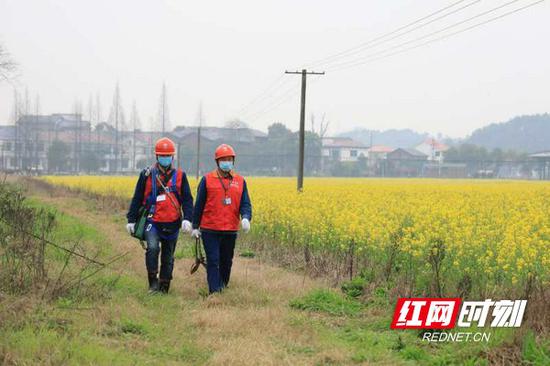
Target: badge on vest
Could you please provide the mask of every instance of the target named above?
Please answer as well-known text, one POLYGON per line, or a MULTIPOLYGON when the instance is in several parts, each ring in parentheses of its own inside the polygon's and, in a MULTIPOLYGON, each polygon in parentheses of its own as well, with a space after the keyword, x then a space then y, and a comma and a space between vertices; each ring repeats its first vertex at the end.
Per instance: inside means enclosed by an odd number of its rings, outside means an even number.
POLYGON ((164 194, 160 194, 162 195, 158 195, 156 199, 157 202, 161 202, 166 200, 166 195, 164 194))
POLYGON ((231 197, 226 197, 222 200, 222 204, 226 206, 229 205, 231 205, 231 197))

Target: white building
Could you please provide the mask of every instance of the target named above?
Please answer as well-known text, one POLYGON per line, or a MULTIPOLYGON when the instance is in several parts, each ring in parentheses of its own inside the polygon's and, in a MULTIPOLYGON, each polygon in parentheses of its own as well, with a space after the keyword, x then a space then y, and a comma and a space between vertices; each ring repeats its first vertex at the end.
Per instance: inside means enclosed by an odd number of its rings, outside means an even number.
POLYGON ((322 156, 324 160, 328 159, 343 162, 353 162, 358 161, 359 157, 368 158, 368 147, 360 142, 346 137, 331 137, 322 139, 322 156))
POLYGON ((443 162, 444 158, 444 154, 450 147, 439 142, 432 138, 427 138, 421 143, 413 147, 417 150, 427 155, 428 156, 428 160, 432 161, 443 162))

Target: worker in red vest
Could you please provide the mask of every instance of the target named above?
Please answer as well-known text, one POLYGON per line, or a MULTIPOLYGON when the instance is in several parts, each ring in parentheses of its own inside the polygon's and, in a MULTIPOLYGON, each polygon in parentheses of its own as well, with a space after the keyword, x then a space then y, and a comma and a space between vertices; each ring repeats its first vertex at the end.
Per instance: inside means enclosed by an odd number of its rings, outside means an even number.
POLYGON ((145 206, 149 211, 145 233, 145 237, 147 244, 145 259, 148 275, 149 291, 167 293, 169 289, 172 276, 174 261, 174 253, 180 228, 185 232, 191 232, 192 228, 191 222, 193 210, 193 199, 186 174, 181 169, 173 167, 173 159, 176 151, 174 143, 168 138, 161 138, 155 144, 156 163, 152 166, 143 170, 140 175, 136 186, 134 195, 127 216, 128 221, 127 230, 130 235, 134 232, 135 225, 140 207, 145 206), (159 253, 161 264, 159 278, 158 276, 159 253))
POLYGON ((192 236, 196 238, 202 237, 206 255, 207 269, 207 280, 210 293, 218 292, 228 285, 230 277, 236 239, 240 224, 243 232, 247 233, 250 229, 250 223, 252 216, 252 209, 246 183, 243 177, 233 171, 235 156, 235 152, 232 147, 226 144, 222 144, 215 151, 215 158, 217 169, 205 175, 201 180, 197 190, 197 194, 193 216, 193 227, 192 236))

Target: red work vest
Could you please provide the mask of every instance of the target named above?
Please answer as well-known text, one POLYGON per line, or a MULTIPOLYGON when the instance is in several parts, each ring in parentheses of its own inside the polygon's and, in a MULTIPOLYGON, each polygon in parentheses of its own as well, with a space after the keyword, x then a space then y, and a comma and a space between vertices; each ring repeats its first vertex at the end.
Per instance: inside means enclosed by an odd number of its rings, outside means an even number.
POLYGON ((240 204, 244 186, 244 178, 238 174, 232 173, 232 179, 229 177, 221 177, 216 170, 205 175, 206 185, 206 200, 200 223, 200 228, 221 231, 238 231, 240 219, 240 204), (224 204, 225 198, 229 198, 231 202, 229 205, 224 204))
MULTIPOLYGON (((153 222, 163 223, 174 222, 181 219, 181 206, 178 197, 181 198, 183 173, 180 169, 176 169, 173 174, 176 174, 176 186, 172 188, 172 178, 165 184, 163 181, 164 186, 171 192, 165 193, 157 179, 156 185, 157 193, 157 199, 153 198, 151 202, 154 206, 154 211, 152 219, 153 222), (164 200, 157 200, 160 195, 165 195, 164 200)), ((146 205, 148 197, 151 195, 152 189, 152 184, 153 172, 151 168, 151 172, 147 178, 145 188, 142 205, 146 205)), ((157 172, 157 176, 162 182, 161 173, 156 167, 157 172)))

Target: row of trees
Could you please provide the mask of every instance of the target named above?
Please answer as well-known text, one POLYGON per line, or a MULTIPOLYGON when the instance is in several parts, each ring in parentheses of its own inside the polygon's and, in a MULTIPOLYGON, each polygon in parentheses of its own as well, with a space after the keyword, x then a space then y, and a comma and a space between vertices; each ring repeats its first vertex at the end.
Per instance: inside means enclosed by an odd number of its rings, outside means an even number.
POLYGON ((491 150, 484 147, 475 145, 476 144, 464 143, 450 148, 445 154, 445 161, 450 162, 456 161, 459 162, 478 161, 493 162, 512 162, 523 161, 527 159, 527 154, 512 150, 505 150, 498 148, 491 150))

